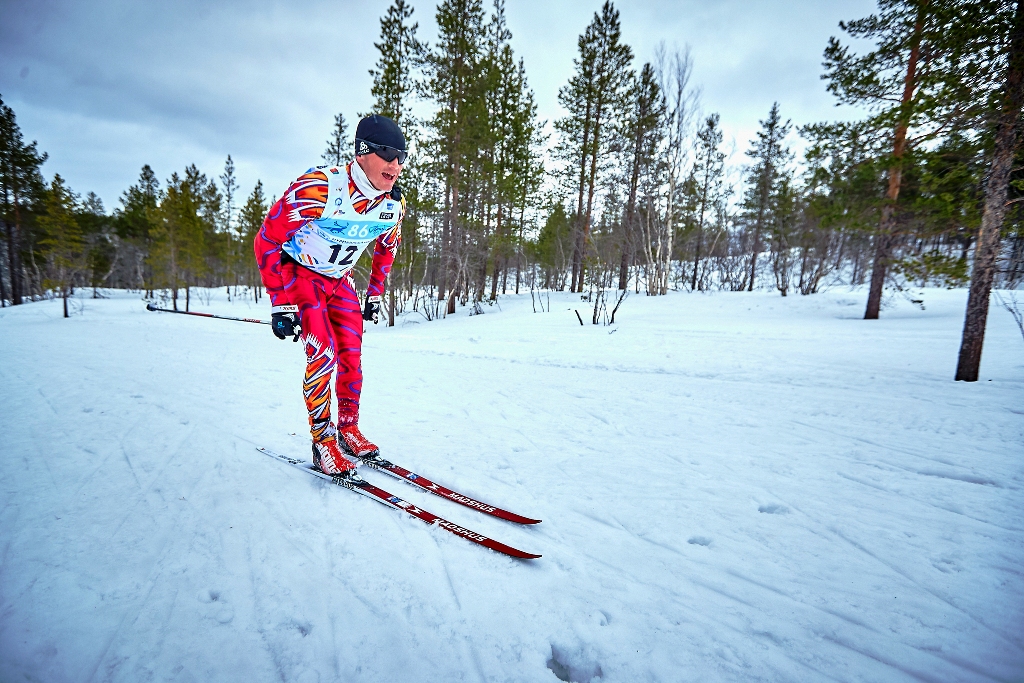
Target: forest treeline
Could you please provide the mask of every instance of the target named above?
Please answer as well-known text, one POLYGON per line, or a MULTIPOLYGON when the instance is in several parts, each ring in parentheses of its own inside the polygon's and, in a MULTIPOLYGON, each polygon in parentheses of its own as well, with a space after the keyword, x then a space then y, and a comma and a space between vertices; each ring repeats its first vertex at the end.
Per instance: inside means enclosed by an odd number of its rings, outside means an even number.
MULTIPOLYGON (((411 307, 429 319, 454 312, 457 305, 479 306, 508 291, 567 290, 580 293, 592 306, 591 323, 609 322, 628 292, 662 295, 671 290, 773 290, 808 295, 832 284, 869 284, 865 318, 878 318, 886 293, 918 285, 971 286, 958 379, 975 379, 991 287, 1016 287, 1024 277, 1024 181, 1018 132, 1024 88, 1024 3, 1005 0, 880 0, 875 15, 839 24, 840 32, 824 46, 822 80, 836 100, 866 113, 860 120, 793 125, 780 102, 770 107, 739 163, 727 164, 720 115, 703 108, 689 50, 659 45, 642 65, 621 35, 619 11, 608 0, 579 35, 573 73, 557 94, 566 114, 549 128, 539 118, 523 60, 514 53, 502 0, 445 0, 436 7, 437 38, 432 45, 420 40, 412 6, 396 0, 381 19, 377 62, 372 70, 374 110, 399 121, 414 149, 399 181, 409 206, 399 253, 388 284, 388 319, 411 307), (791 151, 800 137, 801 158, 791 151)), ((109 213, 95 194, 77 195, 57 173, 48 183, 41 172, 46 155, 24 139, 11 109, 0 101, 0 188, 5 239, 0 249, 0 299, 6 305, 46 296, 67 296, 77 287, 138 289, 189 306, 192 287, 227 287, 231 296, 261 297, 251 243, 272 201, 259 181, 249 193, 238 187, 231 156, 214 178, 191 166, 161 181, 147 165, 109 213)), ((338 164, 352 158, 348 123, 338 113, 322 161, 338 164)), ((365 255, 355 274, 365 280, 369 267, 365 255)))

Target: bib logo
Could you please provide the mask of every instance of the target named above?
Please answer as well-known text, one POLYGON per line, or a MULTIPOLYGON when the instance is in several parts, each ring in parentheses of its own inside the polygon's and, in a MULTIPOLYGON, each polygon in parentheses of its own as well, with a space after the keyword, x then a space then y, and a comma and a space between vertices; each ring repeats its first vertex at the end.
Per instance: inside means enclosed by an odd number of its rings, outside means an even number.
POLYGON ((380 215, 380 219, 383 220, 390 220, 394 218, 394 213, 392 212, 388 212, 386 213, 381 213, 380 215))

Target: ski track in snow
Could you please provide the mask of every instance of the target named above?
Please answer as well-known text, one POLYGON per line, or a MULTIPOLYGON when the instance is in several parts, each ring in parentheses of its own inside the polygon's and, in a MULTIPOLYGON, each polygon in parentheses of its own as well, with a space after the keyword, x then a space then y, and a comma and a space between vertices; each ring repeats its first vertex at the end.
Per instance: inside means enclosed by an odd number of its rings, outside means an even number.
MULTIPOLYGON (((255 446, 308 459, 300 345, 280 342, 260 326, 148 312, 132 293, 79 301, 85 312, 64 320, 59 300, 0 310, 0 660, 0 681, 595 681, 1024 681, 1024 410, 1024 344, 1009 315, 992 308, 979 383, 953 383, 966 292, 926 290, 927 311, 894 299, 878 321, 862 321, 863 291, 836 290, 809 297, 779 297, 766 292, 629 296, 611 327, 578 324, 573 308, 590 318, 578 296, 553 293, 551 312, 532 313, 528 295, 504 297, 482 315, 427 322, 411 311, 393 328, 367 326, 361 427, 396 463, 474 497, 545 521, 530 528, 504 523, 370 470, 365 478, 408 501, 487 536, 544 556, 532 562, 512 560, 269 460, 255 446)), ((268 318, 267 307, 227 299, 221 289, 193 299, 199 311, 268 318)))

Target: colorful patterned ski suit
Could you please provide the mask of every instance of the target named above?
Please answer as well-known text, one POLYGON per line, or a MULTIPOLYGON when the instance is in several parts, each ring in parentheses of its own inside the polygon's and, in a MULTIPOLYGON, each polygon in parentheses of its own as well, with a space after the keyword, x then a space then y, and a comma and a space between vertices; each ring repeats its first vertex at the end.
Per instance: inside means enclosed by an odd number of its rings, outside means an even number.
POLYGON ((336 374, 335 391, 338 403, 337 426, 357 423, 362 377, 361 361, 362 309, 350 271, 369 242, 375 242, 367 296, 381 296, 401 237, 401 222, 405 212, 405 201, 395 202, 387 193, 367 198, 352 178, 354 162, 344 167, 316 167, 299 177, 271 208, 253 244, 261 277, 275 312, 297 308, 307 360, 303 389, 313 440, 318 441, 333 436, 335 428, 331 420, 331 375, 336 374))

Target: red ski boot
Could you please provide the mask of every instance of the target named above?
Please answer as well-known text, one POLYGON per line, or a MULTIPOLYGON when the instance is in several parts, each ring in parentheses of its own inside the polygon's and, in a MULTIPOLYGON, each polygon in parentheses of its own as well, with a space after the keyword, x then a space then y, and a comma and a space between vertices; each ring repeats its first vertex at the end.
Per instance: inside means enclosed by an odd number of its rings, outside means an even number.
POLYGON ((342 427, 338 430, 338 436, 342 443, 342 447, 347 453, 360 458, 367 458, 371 459, 379 456, 379 448, 374 444, 366 439, 359 430, 357 425, 353 424, 342 427))
POLYGON ((339 475, 344 476, 355 475, 356 465, 347 458, 342 452, 335 437, 330 437, 319 442, 314 442, 312 449, 314 466, 322 472, 332 476, 339 475))

